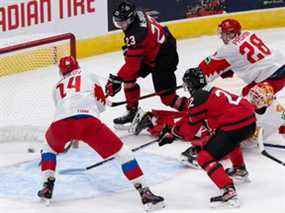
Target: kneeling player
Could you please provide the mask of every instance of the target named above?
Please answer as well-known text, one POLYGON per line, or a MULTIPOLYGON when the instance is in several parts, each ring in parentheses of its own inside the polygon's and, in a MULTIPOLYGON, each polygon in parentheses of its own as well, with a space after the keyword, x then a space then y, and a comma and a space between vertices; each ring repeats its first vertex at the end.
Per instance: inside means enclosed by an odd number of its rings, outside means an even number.
POLYGON ((54 174, 56 167, 56 154, 64 152, 64 148, 66 144, 73 140, 83 141, 96 151, 101 157, 105 159, 111 156, 116 156, 116 158, 122 166, 122 170, 127 179, 133 182, 134 186, 138 191, 141 197, 143 203, 146 207, 159 206, 163 206, 163 198, 153 194, 145 184, 143 178, 143 173, 138 163, 131 152, 126 148, 118 137, 104 124, 98 118, 99 114, 105 110, 105 95, 94 74, 83 72, 79 67, 77 62, 72 56, 61 58, 59 66, 62 79, 56 85, 53 92, 56 107, 55 120, 48 129, 45 136, 48 144, 48 148, 42 151, 42 156, 41 167, 44 179, 43 188, 38 192, 38 196, 49 201, 52 197, 55 180, 54 174))
POLYGON ((170 131, 164 131, 160 137, 159 144, 162 145, 173 142, 178 135, 179 128, 187 123, 189 131, 188 139, 194 139, 204 125, 209 129, 212 134, 206 144, 202 145, 197 154, 197 161, 200 167, 204 169, 210 178, 223 193, 222 195, 211 198, 210 202, 215 205, 220 203, 231 207, 238 207, 239 203, 233 181, 231 177, 237 175, 242 176, 247 175, 242 153, 240 147, 240 143, 252 136, 256 128, 256 120, 254 112, 254 106, 244 99, 240 97, 227 92, 221 89, 207 85, 205 75, 198 69, 191 69, 185 72, 183 79, 184 85, 190 93, 188 119, 177 125, 176 123, 170 131), (225 171, 222 165, 218 162, 229 154, 234 167, 225 171))

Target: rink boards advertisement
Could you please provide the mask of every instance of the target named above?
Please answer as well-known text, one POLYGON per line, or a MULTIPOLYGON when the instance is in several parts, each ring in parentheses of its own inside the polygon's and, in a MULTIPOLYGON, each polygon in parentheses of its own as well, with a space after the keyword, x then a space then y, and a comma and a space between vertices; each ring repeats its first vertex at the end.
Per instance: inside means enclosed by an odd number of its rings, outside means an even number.
POLYGON ((6 0, 0 2, 0 38, 5 38, 13 36, 17 36, 23 34, 58 33, 73 32, 79 39, 93 37, 96 35, 102 35, 107 33, 107 1, 99 0, 6 0))
MULTIPOLYGON (((121 31, 114 28, 112 21, 112 11, 118 4, 120 0, 6 0, 0 2, 0 39, 3 39, 21 35, 48 34, 54 34, 70 32, 75 34, 77 38, 77 54, 79 58, 86 57, 98 54, 119 50, 123 42, 123 36, 121 31)), ((285 26, 285 0, 178 0, 128 0, 136 3, 137 8, 156 18, 168 26, 177 39, 182 39, 206 35, 212 35, 216 33, 217 25, 222 19, 229 18, 237 18, 245 29, 259 29, 285 26)))
MULTIPOLYGON (((163 1, 163 5, 160 0, 133 0, 136 4, 138 9, 142 10, 154 17, 161 22, 177 20, 182 19, 191 19, 199 17, 203 17, 207 16, 223 14, 235 12, 249 11, 253 10, 264 9, 280 7, 285 7, 285 0, 234 0, 167 0, 163 1)), ((112 22, 112 11, 114 7, 118 4, 118 0, 108 0, 109 20, 109 30, 115 30, 112 22)))
MULTIPOLYGON (((72 32, 80 39, 90 38, 103 35, 115 29, 112 20, 112 13, 113 9, 121 1, 115 0, 25 0, 6 0, 0 2, 0 38, 15 36, 22 34, 53 33, 57 33, 72 32)), ((261 9, 285 7, 285 0, 234 0, 165 0, 162 5, 161 0, 129 0, 135 2, 137 7, 156 18, 161 22, 185 19, 194 19, 198 17, 205 17, 213 15, 226 14, 234 12, 248 11, 261 9)))

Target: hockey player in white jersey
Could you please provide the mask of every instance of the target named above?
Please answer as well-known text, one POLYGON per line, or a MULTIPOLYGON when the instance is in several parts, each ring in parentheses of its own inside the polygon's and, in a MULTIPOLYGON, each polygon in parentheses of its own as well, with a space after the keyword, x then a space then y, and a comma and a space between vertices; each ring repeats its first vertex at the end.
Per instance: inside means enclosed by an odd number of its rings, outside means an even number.
POLYGON ((234 73, 241 79, 243 80, 246 85, 242 90, 242 95, 247 96, 252 103, 256 105, 256 112, 263 116, 258 116, 258 126, 264 127, 265 138, 278 130, 281 134, 285 134, 285 130, 283 126, 284 120, 282 120, 279 112, 280 106, 276 99, 285 85, 285 58, 282 53, 269 47, 256 33, 247 31, 242 32, 240 23, 234 19, 226 19, 219 24, 218 29, 220 37, 224 44, 212 55, 208 57, 200 63, 197 69, 201 69, 207 77, 208 82, 212 81, 216 78, 220 76, 223 78, 232 77, 234 73))
POLYGON ((163 201, 165 200, 160 196, 154 195, 144 183, 143 172, 133 155, 123 144, 121 140, 104 124, 98 118, 99 114, 105 110, 105 105, 106 101, 104 93, 96 78, 95 74, 85 72, 81 70, 75 58, 71 56, 61 58, 59 66, 60 72, 62 78, 55 86, 53 90, 53 95, 56 108, 54 121, 47 130, 45 136, 48 146, 42 151, 41 158, 41 168, 43 176, 43 187, 38 193, 39 197, 49 201, 52 197, 55 180, 56 160, 56 154, 64 152, 66 145, 73 140, 82 141, 86 143, 104 159, 114 155, 121 165, 122 170, 127 179, 132 182, 134 186, 140 194, 143 204, 147 209, 151 208, 164 206, 163 201))

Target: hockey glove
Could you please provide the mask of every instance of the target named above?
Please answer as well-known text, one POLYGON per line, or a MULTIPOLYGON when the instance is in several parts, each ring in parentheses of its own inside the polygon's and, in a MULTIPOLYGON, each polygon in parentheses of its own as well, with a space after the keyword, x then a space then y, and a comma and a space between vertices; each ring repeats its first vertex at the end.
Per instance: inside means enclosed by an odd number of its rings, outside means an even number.
POLYGON ((106 104, 106 97, 103 90, 101 86, 97 84, 95 84, 94 91, 94 95, 96 99, 96 100, 100 102, 104 105, 106 104))
POLYGON ((105 91, 107 95, 112 97, 116 94, 121 90, 122 79, 120 77, 110 74, 109 73, 109 78, 105 87, 105 91))
POLYGON ((170 144, 175 140, 175 136, 171 133, 171 128, 169 126, 165 126, 167 127, 164 127, 160 136, 158 140, 158 145, 161 146, 168 144, 170 144))

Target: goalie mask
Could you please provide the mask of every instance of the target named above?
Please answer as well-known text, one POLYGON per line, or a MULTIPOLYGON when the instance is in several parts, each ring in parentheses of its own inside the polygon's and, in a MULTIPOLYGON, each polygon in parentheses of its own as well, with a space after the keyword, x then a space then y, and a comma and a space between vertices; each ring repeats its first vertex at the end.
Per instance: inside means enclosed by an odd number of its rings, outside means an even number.
POLYGON ((262 82, 264 83, 259 83, 250 89, 248 96, 249 97, 249 101, 256 106, 257 109, 264 108, 262 107, 267 107, 272 104, 274 97, 274 90, 272 86, 268 83, 266 82, 262 82))
POLYGON ((198 68, 191 68, 186 71, 183 77, 183 84, 184 88, 188 90, 191 96, 193 96, 196 91, 202 88, 207 85, 206 78, 204 74, 201 69, 197 67, 198 68))
POLYGON ((115 26, 116 27, 123 30, 127 30, 127 29, 131 23, 135 20, 136 13, 136 9, 135 5, 129 2, 125 1, 125 2, 120 3, 118 7, 113 11, 113 22, 115 26))
POLYGON ((62 58, 61 57, 59 64, 59 69, 61 74, 64 75, 65 75, 73 71, 74 70, 78 69, 79 67, 77 60, 72 56, 67 56, 62 58))

